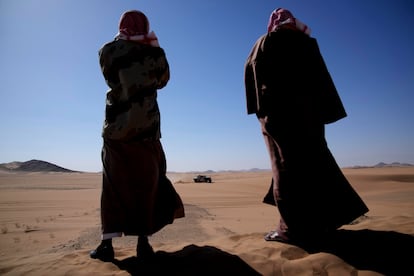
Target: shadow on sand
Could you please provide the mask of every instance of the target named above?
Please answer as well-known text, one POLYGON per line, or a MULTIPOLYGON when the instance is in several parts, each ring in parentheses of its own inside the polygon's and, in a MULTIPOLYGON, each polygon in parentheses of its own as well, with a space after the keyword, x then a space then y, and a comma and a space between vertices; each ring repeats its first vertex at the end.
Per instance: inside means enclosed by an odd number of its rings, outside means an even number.
POLYGON ((112 262, 121 269, 126 271, 133 275, 220 275, 228 274, 242 276, 252 276, 261 275, 236 255, 233 255, 211 246, 204 246, 200 247, 195 245, 189 245, 178 251, 170 253, 162 251, 156 252, 155 257, 150 260, 143 261, 136 257, 131 257, 121 260, 116 259, 112 262))
MULTIPOLYGON (((321 252, 326 252, 337 256, 358 270, 365 270, 374 271, 387 276, 408 275, 414 275, 413 255, 414 245, 414 236, 392 231, 366 230, 339 230, 323 241, 297 245, 311 254, 321 252)), ((179 251, 169 253, 159 250, 151 261, 143 261, 136 257, 131 257, 121 260, 114 260, 113 263, 123 270, 127 271, 132 275, 231 275, 261 275, 239 257, 228 253, 211 246, 204 246, 200 247, 192 244, 185 247, 179 251)))
POLYGON ((310 253, 325 252, 333 254, 344 260, 346 262, 359 270, 368 270, 377 272, 386 275, 414 275, 413 255, 414 245, 414 236, 393 231, 379 231, 364 229, 366 230, 339 230, 334 234, 323 242, 317 245, 307 245, 300 246, 310 253))

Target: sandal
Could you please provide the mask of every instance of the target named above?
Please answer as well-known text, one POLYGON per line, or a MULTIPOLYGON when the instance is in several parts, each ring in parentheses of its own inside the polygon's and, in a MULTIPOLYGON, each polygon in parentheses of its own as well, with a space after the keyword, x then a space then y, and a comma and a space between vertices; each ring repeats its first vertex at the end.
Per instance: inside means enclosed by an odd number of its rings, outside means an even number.
POLYGON ((264 239, 267 241, 274 241, 288 243, 290 242, 288 237, 280 233, 276 230, 273 230, 264 236, 264 239))

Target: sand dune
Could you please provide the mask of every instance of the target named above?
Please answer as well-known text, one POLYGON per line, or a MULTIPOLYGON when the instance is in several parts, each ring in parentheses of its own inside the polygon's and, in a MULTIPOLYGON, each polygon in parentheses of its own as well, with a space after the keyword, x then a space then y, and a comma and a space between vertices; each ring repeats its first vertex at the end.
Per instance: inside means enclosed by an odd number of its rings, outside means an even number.
POLYGON ((261 202, 270 182, 270 172, 227 172, 211 174, 214 183, 192 183, 193 174, 175 173, 168 175, 185 203, 186 217, 176 221, 151 237, 151 243, 156 251, 154 260, 145 262, 135 257, 136 237, 124 237, 114 240, 115 260, 112 264, 88 258, 89 251, 99 244, 99 204, 101 175, 92 173, 28 173, 0 172, 0 275, 228 275, 414 275, 412 247, 414 249, 414 167, 344 169, 344 173, 370 208, 370 212, 352 225, 346 225, 324 244, 310 245, 293 245, 275 242, 266 242, 263 238, 264 234, 275 227, 278 220, 278 210, 261 202))

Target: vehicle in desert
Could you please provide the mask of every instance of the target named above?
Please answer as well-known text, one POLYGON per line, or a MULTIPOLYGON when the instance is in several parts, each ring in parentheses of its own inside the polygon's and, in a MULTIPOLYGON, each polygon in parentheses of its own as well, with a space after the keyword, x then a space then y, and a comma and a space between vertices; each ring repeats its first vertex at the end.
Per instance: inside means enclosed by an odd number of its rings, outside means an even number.
POLYGON ((212 181, 211 177, 204 175, 198 175, 193 178, 194 182, 198 183, 200 182, 204 182, 211 183, 212 181))

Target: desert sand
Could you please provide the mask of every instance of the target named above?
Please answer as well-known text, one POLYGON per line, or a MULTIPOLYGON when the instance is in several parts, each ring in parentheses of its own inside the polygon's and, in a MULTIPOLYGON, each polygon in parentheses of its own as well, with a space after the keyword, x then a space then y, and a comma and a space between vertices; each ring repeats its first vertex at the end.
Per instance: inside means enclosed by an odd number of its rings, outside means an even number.
POLYGON ((414 275, 414 167, 343 169, 346 176, 370 209, 366 216, 340 229, 334 239, 324 246, 308 248, 277 242, 267 242, 263 238, 268 231, 274 229, 279 218, 277 208, 261 203, 268 188, 271 177, 270 171, 252 172, 226 172, 209 174, 213 179, 213 183, 192 183, 192 173, 168 173, 185 205, 186 217, 175 221, 149 238, 157 254, 153 260, 145 262, 135 257, 136 251, 136 237, 123 237, 114 239, 115 260, 108 263, 89 258, 89 252, 100 243, 100 209, 101 175, 97 173, 32 173, 0 172, 0 275, 296 275, 414 275))

